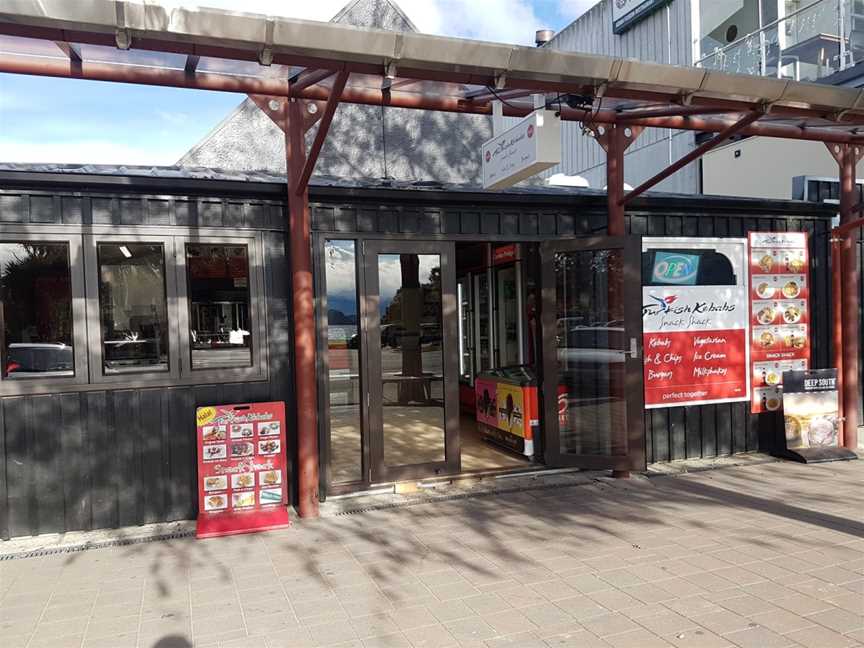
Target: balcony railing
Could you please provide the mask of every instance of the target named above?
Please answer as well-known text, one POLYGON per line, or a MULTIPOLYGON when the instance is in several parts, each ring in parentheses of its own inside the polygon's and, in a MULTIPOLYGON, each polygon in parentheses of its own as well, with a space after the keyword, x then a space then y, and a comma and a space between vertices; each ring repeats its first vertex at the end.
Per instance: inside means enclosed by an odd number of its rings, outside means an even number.
POLYGON ((814 81, 850 67, 857 61, 864 60, 864 0, 816 0, 721 48, 716 49, 696 62, 697 66, 728 72, 774 77, 799 81, 814 81))

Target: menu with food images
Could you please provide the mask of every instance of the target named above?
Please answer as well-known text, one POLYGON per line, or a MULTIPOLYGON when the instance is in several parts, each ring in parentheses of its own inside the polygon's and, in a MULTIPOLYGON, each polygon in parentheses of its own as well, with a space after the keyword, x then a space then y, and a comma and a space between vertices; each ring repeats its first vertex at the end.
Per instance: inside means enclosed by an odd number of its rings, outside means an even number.
POLYGON ((810 348, 809 263, 807 234, 802 232, 750 232, 749 237, 750 273, 751 354, 752 412, 776 411, 782 407, 783 372, 802 371, 809 369, 810 348))
POLYGON ((282 527, 289 524, 284 476, 285 462, 285 410, 283 402, 269 402, 199 407, 196 411, 198 455, 199 507, 196 536, 200 538, 251 532, 282 527))

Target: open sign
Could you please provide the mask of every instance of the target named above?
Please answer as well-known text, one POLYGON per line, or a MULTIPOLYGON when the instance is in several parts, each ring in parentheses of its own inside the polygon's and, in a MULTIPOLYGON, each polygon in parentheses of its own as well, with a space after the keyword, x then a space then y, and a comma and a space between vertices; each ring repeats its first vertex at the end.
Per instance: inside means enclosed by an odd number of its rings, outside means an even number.
POLYGON ((694 255, 658 251, 655 257, 652 275, 656 283, 683 285, 694 285, 697 279, 700 256, 694 255))

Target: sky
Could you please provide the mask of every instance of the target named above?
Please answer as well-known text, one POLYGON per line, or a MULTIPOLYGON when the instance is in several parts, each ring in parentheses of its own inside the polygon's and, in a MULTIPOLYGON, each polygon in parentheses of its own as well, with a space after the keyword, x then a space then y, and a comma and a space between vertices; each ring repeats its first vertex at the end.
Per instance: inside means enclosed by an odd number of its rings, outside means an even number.
MULTIPOLYGON (((136 165, 171 165, 206 135, 244 99, 244 95, 75 80, 0 74, 0 162, 39 163, 43 162, 136 165)), ((599 0, 395 0, 421 32, 427 33, 533 46, 534 31, 545 27, 558 32, 599 0)), ((329 21, 349 0, 161 0, 164 6, 200 6, 313 20, 329 21)))

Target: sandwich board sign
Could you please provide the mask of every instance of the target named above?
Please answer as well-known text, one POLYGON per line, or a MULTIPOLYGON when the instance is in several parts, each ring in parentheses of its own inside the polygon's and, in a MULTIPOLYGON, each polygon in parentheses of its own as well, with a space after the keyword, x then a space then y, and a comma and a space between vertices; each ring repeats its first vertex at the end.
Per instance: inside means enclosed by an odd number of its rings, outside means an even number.
POLYGON ((517 123, 514 127, 494 137, 482 145, 481 156, 484 189, 496 190, 505 188, 534 175, 559 163, 561 156, 561 135, 560 118, 553 110, 537 110, 517 123))

